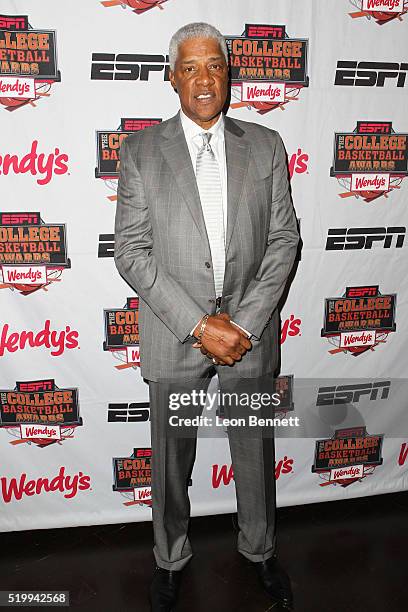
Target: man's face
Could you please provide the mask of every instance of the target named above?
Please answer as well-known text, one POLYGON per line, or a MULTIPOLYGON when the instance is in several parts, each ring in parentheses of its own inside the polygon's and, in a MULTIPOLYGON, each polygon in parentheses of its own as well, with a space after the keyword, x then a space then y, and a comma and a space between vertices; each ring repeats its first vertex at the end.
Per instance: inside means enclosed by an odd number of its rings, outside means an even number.
POLYGON ((219 44, 216 39, 208 38, 194 38, 186 40, 179 45, 177 58, 174 71, 170 71, 170 80, 173 87, 177 90, 183 112, 192 120, 204 129, 208 129, 215 124, 221 112, 226 100, 228 88, 228 68, 219 44))

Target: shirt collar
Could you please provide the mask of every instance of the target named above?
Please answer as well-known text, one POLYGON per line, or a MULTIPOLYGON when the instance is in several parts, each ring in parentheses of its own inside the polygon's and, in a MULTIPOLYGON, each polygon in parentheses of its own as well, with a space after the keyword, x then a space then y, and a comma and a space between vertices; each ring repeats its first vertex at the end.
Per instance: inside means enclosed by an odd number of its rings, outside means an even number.
POLYGON ((213 135, 213 137, 218 137, 223 135, 224 129, 224 117, 222 112, 219 118, 215 124, 208 130, 204 130, 203 128, 193 121, 180 109, 180 117, 184 133, 187 140, 192 140, 197 135, 207 131, 213 135))

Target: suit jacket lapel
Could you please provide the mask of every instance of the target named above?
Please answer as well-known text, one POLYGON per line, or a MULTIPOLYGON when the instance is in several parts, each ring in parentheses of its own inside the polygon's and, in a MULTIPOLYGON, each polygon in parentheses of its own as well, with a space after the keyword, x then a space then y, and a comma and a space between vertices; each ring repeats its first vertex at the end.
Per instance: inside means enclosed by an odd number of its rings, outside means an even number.
POLYGON ((225 139, 227 170, 228 196, 227 226, 226 243, 226 253, 229 246, 233 231, 244 185, 248 169, 251 145, 243 136, 245 133, 231 118, 225 116, 225 139))
POLYGON ((195 175, 180 119, 179 114, 169 120, 162 134, 163 138, 160 148, 165 159, 171 169, 179 189, 186 204, 203 239, 207 241, 209 251, 209 244, 195 175))
MULTIPOLYGON (((179 113, 168 121, 162 134, 163 138, 160 147, 163 155, 173 173, 176 183, 203 239, 207 242, 208 249, 210 253, 208 238, 195 175, 180 119, 179 113)), ((244 132, 230 117, 225 117, 225 140, 227 171, 227 218, 226 251, 228 250, 232 235, 249 164, 251 145, 244 137, 244 132)))

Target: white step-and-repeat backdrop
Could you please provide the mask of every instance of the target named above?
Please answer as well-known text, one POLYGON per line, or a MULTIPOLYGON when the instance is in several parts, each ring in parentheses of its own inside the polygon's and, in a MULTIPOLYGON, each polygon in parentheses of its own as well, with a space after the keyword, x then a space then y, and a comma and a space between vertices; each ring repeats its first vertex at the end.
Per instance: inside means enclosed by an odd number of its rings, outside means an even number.
MULTIPOLYGON (((408 435, 406 408, 408 284, 406 236, 408 188, 407 172, 408 2, 401 0, 205 0, 91 0, 59 2, 52 0, 3 0, 0 19, 0 453, 0 529, 8 530, 150 520, 150 450, 148 388, 138 369, 138 298, 116 271, 113 256, 113 235, 120 142, 130 134, 176 114, 179 102, 168 81, 167 44, 174 31, 189 21, 210 21, 226 36, 230 52, 232 88, 229 115, 279 130, 287 150, 294 202, 304 243, 296 274, 282 309, 282 372, 276 383, 282 397, 281 417, 301 416, 302 427, 277 436, 275 465, 279 505, 325 501, 407 489, 408 435)), ((221 430, 200 438, 190 490, 193 514, 230 512, 235 508, 233 472, 225 433, 221 430)))

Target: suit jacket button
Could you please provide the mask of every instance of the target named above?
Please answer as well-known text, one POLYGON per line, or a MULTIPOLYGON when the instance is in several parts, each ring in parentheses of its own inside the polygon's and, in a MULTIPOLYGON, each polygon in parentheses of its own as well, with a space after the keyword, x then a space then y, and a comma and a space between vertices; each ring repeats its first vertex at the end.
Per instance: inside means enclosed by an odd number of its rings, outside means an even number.
POLYGON ((210 262, 207 261, 206 260, 205 265, 207 268, 211 268, 211 266, 210 262))

